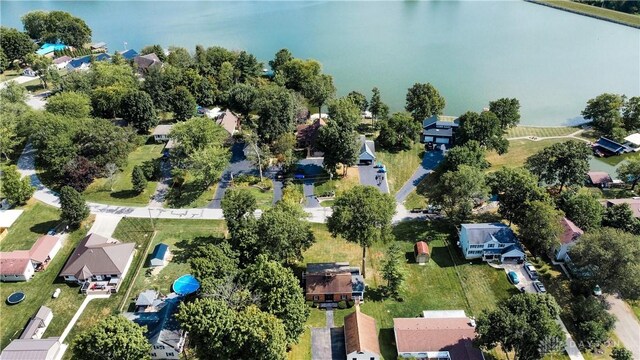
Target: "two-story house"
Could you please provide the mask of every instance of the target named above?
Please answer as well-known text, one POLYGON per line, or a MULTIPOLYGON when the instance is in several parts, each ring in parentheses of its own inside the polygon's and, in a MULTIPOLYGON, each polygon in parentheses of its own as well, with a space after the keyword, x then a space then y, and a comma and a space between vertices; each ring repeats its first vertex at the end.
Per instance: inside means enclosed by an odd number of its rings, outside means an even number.
POLYGON ((365 283, 358 267, 350 267, 348 263, 311 263, 307 265, 307 270, 303 275, 303 279, 305 283, 305 300, 317 303, 336 303, 340 301, 352 301, 362 302, 365 289, 365 283))
POLYGON ((420 137, 421 143, 443 144, 450 147, 455 141, 455 133, 459 126, 458 118, 447 116, 435 115, 423 120, 423 130, 420 137))
POLYGON ((459 233, 459 245, 465 258, 468 259, 481 259, 484 261, 489 261, 498 260, 502 262, 509 261, 523 261, 525 258, 525 254, 512 230, 507 225, 500 223, 481 223, 477 224, 462 224, 459 233))
POLYGON ((568 253, 569 249, 576 244, 579 237, 585 232, 577 226, 571 221, 565 217, 561 221, 562 232, 559 237, 559 245, 555 247, 554 252, 554 256, 555 260, 569 262, 570 260, 568 253))

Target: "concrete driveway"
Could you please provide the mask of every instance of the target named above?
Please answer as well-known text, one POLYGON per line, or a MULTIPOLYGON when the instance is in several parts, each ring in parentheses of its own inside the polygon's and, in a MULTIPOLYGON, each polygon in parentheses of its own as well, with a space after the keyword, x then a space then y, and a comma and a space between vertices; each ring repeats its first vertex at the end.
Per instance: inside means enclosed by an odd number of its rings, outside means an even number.
POLYGON ((401 202, 405 200, 408 195, 414 190, 423 179, 437 167, 444 157, 443 153, 440 151, 426 151, 423 156, 423 160, 420 166, 396 194, 395 197, 397 202, 401 202))
POLYGON ((119 215, 105 214, 97 214, 94 223, 88 233, 95 233, 102 236, 107 237, 111 237, 117 226, 123 216, 119 215))
POLYGON ((519 284, 515 285, 518 289, 524 287, 526 292, 533 293, 537 293, 537 290, 533 287, 533 282, 524 268, 524 264, 506 263, 500 265, 505 271, 507 273, 513 271, 517 274, 520 281, 519 284))
POLYGON ((305 203, 304 207, 307 208, 312 208, 321 207, 320 203, 314 193, 314 181, 312 180, 306 180, 304 181, 303 182, 303 194, 305 199, 305 203))
POLYGON ((378 173, 379 169, 375 168, 373 164, 371 165, 358 165, 360 181, 361 185, 369 185, 378 188, 381 192, 385 193, 389 193, 388 183, 386 178, 388 174, 378 173), (384 180, 380 184, 376 178, 377 175, 384 175, 384 180))

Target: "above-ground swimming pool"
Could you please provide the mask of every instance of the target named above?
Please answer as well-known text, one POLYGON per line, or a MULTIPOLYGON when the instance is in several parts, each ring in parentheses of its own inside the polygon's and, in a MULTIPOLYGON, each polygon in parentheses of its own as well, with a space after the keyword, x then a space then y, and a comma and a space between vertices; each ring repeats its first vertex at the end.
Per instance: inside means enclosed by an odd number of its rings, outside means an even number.
POLYGON ((24 292, 19 291, 13 293, 8 296, 7 300, 6 300, 9 305, 12 305, 17 304, 21 302, 25 299, 26 295, 25 296, 24 292))
POLYGON ((173 285, 173 289, 177 294, 182 295, 187 295, 191 294, 195 292, 199 289, 200 285, 199 281, 192 275, 188 274, 180 277, 174 281, 173 285))

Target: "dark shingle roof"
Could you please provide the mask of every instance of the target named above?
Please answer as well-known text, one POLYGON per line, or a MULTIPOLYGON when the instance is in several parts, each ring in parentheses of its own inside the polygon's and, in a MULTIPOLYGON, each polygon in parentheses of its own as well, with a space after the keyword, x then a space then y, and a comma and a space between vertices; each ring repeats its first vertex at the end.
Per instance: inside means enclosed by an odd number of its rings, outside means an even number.
POLYGON ((603 137, 602 137, 597 140, 595 144, 596 146, 608 151, 615 153, 623 152, 626 148, 621 144, 607 138, 603 137))
POLYGON ((491 239, 491 236, 501 243, 517 243, 517 240, 512 230, 507 225, 499 223, 481 223, 479 224, 461 224, 461 231, 466 231, 467 237, 469 244, 483 244, 491 239))

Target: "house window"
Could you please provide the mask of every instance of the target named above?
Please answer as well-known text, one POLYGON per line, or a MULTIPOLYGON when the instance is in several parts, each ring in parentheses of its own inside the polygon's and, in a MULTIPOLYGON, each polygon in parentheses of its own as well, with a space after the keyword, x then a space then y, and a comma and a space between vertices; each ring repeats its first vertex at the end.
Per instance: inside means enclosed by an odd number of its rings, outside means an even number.
POLYGON ((157 353, 153 352, 151 354, 152 357, 157 357, 157 353))
POLYGON ((490 248, 494 248, 495 246, 495 244, 493 243, 491 243, 486 247, 490 248))
POLYGON ((346 300, 347 299, 347 295, 341 295, 341 300, 346 300))
POLYGON ((163 350, 165 349, 165 346, 161 345, 154 345, 153 347, 154 349, 163 350))
POLYGON ((318 295, 314 295, 313 298, 314 301, 318 301, 319 300, 319 296, 318 295))

